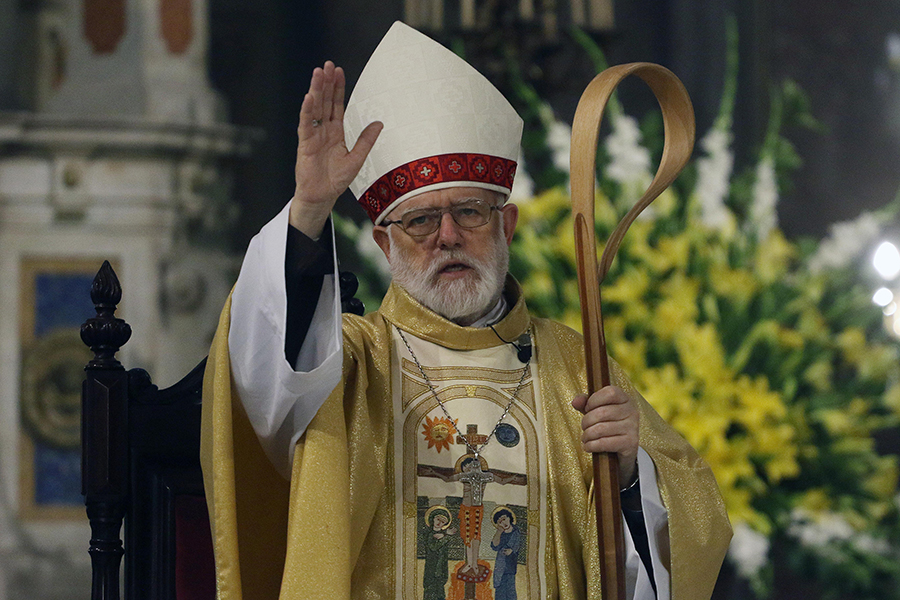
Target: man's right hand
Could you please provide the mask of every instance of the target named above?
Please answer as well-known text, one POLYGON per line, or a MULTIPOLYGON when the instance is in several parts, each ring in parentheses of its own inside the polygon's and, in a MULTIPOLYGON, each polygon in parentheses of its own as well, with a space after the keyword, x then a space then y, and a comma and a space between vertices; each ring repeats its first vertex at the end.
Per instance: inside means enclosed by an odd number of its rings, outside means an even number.
POLYGON ((345 144, 343 123, 344 111, 345 79, 342 69, 328 60, 322 68, 316 68, 313 73, 308 94, 304 98, 299 117, 297 159, 295 171, 296 187, 290 210, 290 224, 311 238, 318 238, 337 199, 348 187, 357 174, 383 127, 381 122, 373 122, 363 130, 352 150, 348 150, 345 144))

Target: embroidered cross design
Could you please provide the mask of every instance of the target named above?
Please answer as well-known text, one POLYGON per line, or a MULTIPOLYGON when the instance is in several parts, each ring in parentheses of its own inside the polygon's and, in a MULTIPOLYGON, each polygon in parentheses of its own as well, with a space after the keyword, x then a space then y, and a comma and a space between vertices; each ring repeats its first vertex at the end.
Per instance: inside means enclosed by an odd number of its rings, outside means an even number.
POLYGON ((457 436, 456 444, 465 445, 468 441, 468 445, 473 448, 476 448, 487 441, 488 436, 478 433, 478 428, 477 424, 467 424, 467 431, 465 435, 461 434, 457 436))

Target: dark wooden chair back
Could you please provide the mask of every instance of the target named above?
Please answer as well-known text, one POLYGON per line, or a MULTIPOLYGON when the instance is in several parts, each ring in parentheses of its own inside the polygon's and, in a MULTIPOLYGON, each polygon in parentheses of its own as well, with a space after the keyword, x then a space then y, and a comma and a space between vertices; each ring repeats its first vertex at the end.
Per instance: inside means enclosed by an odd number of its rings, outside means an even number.
MULTIPOLYGON (((215 596, 215 576, 212 544, 199 458, 202 383, 206 358, 174 386, 161 390, 153 384, 150 375, 140 368, 126 371, 115 355, 131 336, 131 326, 114 315, 123 291, 110 263, 104 262, 93 282, 90 296, 98 313, 83 324, 80 336, 95 355, 86 367, 82 395, 82 488, 92 532, 89 550, 92 560, 92 600, 119 600, 119 569, 124 555, 124 592, 126 600, 213 600, 215 596), (124 520, 124 547, 120 536, 124 520)), ((343 311, 363 314, 363 304, 354 297, 358 283, 353 273, 342 272, 339 278, 343 311)))
POLYGON ((82 326, 82 338, 95 355, 86 368, 82 402, 82 483, 92 534, 89 550, 93 569, 92 600, 111 600, 119 598, 119 574, 121 558, 125 556, 124 596, 130 600, 212 600, 215 596, 215 578, 212 545, 199 460, 201 393, 205 359, 176 385, 160 391, 152 382, 149 374, 140 368, 126 371, 114 355, 132 334, 129 324, 114 315, 122 290, 112 267, 105 261, 92 284, 91 296, 98 313, 82 326), (120 533, 123 521, 125 526, 123 547, 120 533))

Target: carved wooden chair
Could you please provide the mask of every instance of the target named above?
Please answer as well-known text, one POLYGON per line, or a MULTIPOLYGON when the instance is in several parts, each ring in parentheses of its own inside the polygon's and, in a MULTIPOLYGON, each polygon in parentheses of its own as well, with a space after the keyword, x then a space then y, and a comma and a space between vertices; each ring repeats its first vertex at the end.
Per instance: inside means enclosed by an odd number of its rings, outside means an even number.
MULTIPOLYGON (((125 321, 114 316, 123 291, 109 262, 104 262, 93 282, 90 296, 98 313, 82 325, 81 337, 95 355, 87 365, 82 395, 82 488, 92 532, 89 549, 92 560, 92 600, 119 600, 119 569, 124 555, 124 595, 127 600, 212 600, 215 596, 215 574, 210 530, 199 460, 201 393, 205 358, 178 383, 161 391, 152 383, 150 375, 142 369, 125 370, 115 355, 131 336, 131 328, 125 321), (124 547, 120 533, 124 520, 124 547)), ((364 305, 354 297, 358 282, 352 273, 339 274, 343 311, 362 315, 364 305)))

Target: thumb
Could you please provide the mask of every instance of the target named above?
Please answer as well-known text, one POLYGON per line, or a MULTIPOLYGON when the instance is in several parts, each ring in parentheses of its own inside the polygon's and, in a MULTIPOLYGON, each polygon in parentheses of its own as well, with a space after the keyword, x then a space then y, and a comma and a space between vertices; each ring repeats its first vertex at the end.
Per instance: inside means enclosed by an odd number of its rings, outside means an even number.
POLYGON ((574 408, 580 412, 584 412, 587 402, 588 398, 588 394, 577 394, 571 403, 574 408))
POLYGON ((349 156, 353 161, 361 166, 371 150, 384 126, 379 120, 371 123, 362 131, 353 148, 349 153, 349 156))

